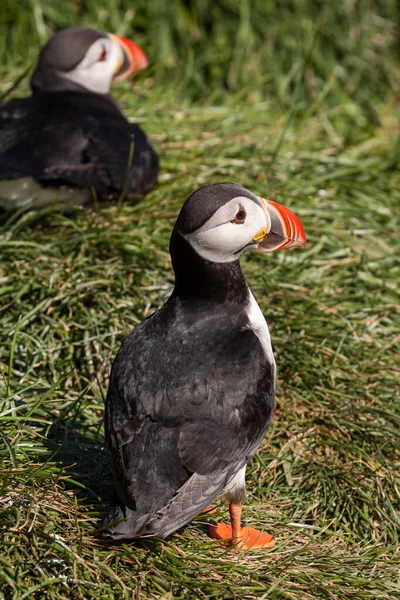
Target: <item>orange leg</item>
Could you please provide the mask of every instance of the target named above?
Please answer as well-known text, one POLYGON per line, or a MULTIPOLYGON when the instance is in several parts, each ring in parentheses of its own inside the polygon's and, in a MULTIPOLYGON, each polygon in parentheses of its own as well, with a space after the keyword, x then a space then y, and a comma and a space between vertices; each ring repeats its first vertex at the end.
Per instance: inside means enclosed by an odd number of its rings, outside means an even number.
POLYGON ((241 523, 242 511, 242 504, 229 503, 229 509, 231 524, 232 539, 232 543, 239 549, 243 546, 242 529, 241 523))
POLYGON ((275 540, 268 534, 249 527, 241 527, 242 505, 238 504, 230 503, 229 508, 231 525, 222 523, 215 525, 209 525, 209 535, 214 539, 219 540, 226 545, 232 545, 237 549, 260 548, 265 548, 275 546, 275 540))

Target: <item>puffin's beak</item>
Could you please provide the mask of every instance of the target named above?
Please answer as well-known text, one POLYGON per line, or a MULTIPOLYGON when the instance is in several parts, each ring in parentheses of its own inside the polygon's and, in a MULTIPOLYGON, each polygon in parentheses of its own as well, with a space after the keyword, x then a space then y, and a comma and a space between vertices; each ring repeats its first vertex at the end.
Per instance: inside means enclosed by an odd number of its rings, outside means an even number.
POLYGON ((148 67, 148 60, 146 56, 139 46, 138 46, 133 42, 123 37, 108 33, 108 37, 117 45, 119 52, 119 58, 114 73, 113 80, 124 80, 135 74, 137 71, 145 69, 148 67))
POLYGON ((305 246, 306 242, 306 237, 303 226, 298 217, 288 209, 276 202, 259 197, 260 202, 266 217, 266 228, 261 229, 252 240, 261 242, 257 245, 257 250, 265 253, 291 247, 298 247, 305 246))

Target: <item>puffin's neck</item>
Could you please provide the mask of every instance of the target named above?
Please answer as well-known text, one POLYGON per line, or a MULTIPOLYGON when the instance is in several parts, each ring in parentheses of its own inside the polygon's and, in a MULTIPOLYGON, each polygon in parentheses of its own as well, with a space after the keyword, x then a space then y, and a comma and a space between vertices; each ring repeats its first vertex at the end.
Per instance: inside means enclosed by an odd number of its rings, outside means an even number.
POLYGON ((111 93, 103 94, 94 93, 77 83, 65 77, 56 70, 54 69, 46 69, 38 66, 34 72, 31 81, 31 87, 33 95, 38 97, 41 94, 61 93, 66 94, 70 92, 83 95, 94 98, 105 105, 108 105, 118 109, 118 105, 111 93))
POLYGON ((171 236, 170 247, 171 258, 176 277, 174 294, 183 300, 194 299, 201 299, 219 303, 230 302, 240 304, 247 303, 249 296, 249 290, 238 260, 227 263, 216 263, 206 260, 199 256, 188 242, 175 230, 171 236))

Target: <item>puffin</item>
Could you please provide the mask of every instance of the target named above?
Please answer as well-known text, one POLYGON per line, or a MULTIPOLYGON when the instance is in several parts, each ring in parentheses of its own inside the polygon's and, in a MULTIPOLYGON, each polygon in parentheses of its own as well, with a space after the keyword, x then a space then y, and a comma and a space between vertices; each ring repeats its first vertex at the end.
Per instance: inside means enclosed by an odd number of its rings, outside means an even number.
POLYGON ((42 49, 31 80, 31 97, 13 99, 0 105, 0 180, 12 180, 31 177, 42 185, 66 185, 94 189, 98 198, 118 197, 125 188, 128 196, 147 193, 156 185, 158 174, 158 157, 141 128, 124 117, 110 91, 111 81, 124 80, 149 65, 145 54, 135 43, 123 37, 84 26, 73 26, 57 32, 42 49))
POLYGON ((109 541, 151 536, 164 539, 206 510, 216 498, 221 497, 229 503, 230 523, 209 524, 208 531, 212 538, 241 549, 273 546, 274 540, 268 533, 241 526, 242 506, 246 495, 245 472, 247 463, 255 453, 264 437, 274 412, 276 368, 267 324, 257 303, 246 282, 239 260, 243 253, 254 249, 262 253, 306 245, 306 237, 300 220, 286 207, 255 194, 238 184, 226 182, 203 186, 192 193, 181 209, 170 238, 170 254, 175 276, 174 290, 164 305, 136 327, 124 340, 112 366, 105 406, 105 436, 111 451, 116 498, 100 524, 101 536, 109 541))

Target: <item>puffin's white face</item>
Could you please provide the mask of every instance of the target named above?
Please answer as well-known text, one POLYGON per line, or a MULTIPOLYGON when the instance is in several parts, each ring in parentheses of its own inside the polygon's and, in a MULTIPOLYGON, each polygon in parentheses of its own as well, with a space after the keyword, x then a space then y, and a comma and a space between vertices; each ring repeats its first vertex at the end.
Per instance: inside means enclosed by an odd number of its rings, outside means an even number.
POLYGON ((118 70, 124 59, 123 50, 119 44, 109 37, 102 37, 97 40, 90 46, 81 62, 72 70, 68 72, 63 72, 62 75, 92 92, 102 94, 108 93, 114 75, 118 70))
POLYGON ((237 196, 219 208, 201 228, 185 236, 197 253, 205 259, 216 263, 230 262, 238 259, 242 253, 257 247, 269 230, 271 225, 268 213, 263 207, 261 198, 259 204, 246 196, 237 196))

